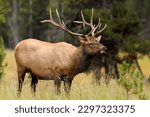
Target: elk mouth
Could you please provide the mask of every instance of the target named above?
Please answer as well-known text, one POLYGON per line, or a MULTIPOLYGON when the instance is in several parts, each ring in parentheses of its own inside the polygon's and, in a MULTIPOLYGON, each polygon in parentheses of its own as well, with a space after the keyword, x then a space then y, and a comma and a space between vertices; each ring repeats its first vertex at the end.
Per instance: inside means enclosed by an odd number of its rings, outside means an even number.
POLYGON ((108 49, 105 47, 104 47, 100 50, 100 54, 107 54, 106 50, 108 49))
POLYGON ((104 50, 102 50, 101 49, 100 54, 106 54, 108 53, 104 50))

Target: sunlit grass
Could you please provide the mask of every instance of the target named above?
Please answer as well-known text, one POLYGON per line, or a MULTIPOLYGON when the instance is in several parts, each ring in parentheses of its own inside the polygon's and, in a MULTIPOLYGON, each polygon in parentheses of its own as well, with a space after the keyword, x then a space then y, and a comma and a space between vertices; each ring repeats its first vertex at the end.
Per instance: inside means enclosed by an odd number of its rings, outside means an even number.
POLYGON ((142 71, 146 77, 150 77, 150 58, 148 58, 147 56, 138 60, 141 67, 142 71), (144 59, 144 60, 143 61, 143 59, 144 59))
MULTIPOLYGON (((17 78, 16 65, 14 57, 14 51, 10 50, 6 50, 6 57, 4 62, 7 63, 7 67, 5 69, 5 73, 4 77, 0 80, 0 99, 15 99, 19 100, 34 99, 41 100, 39 99, 50 100, 64 100, 71 99, 76 100, 80 99, 83 100, 87 99, 92 100, 97 100, 101 99, 102 100, 109 99, 113 99, 122 100, 127 99, 126 93, 123 87, 119 85, 118 85, 117 81, 112 79, 109 84, 110 85, 106 85, 104 79, 102 81, 100 86, 95 85, 93 82, 93 77, 92 73, 88 74, 84 74, 84 73, 77 75, 74 79, 72 84, 70 96, 67 96, 64 91, 63 82, 62 83, 61 88, 61 92, 63 92, 59 95, 56 95, 55 93, 53 81, 39 81, 37 88, 36 96, 34 96, 31 92, 30 86, 31 80, 30 78, 26 76, 25 81, 24 83, 21 97, 17 98, 17 84, 18 86, 17 78)), ((139 62, 143 72, 146 76, 147 78, 150 74, 150 60, 146 57, 143 58, 145 59, 140 59, 139 62)), ((146 98, 146 99, 150 99, 150 85, 148 82, 144 83, 144 92, 143 92, 146 98)), ((139 99, 139 95, 131 95, 130 94, 129 99, 139 99)))

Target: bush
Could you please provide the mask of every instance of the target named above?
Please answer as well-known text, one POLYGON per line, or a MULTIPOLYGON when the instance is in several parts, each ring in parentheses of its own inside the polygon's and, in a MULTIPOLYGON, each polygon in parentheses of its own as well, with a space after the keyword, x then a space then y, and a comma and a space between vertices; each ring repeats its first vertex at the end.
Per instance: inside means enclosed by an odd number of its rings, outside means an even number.
POLYGON ((145 99, 145 95, 141 94, 143 93, 143 77, 139 75, 141 74, 137 71, 133 69, 131 69, 129 64, 124 62, 121 67, 120 77, 119 82, 119 84, 125 88, 127 95, 127 99, 129 99, 129 95, 130 95, 134 94, 139 96, 139 99, 145 99))
POLYGON ((0 38, 0 79, 1 79, 3 75, 4 69, 3 61, 5 56, 4 49, 4 47, 2 38, 0 38))

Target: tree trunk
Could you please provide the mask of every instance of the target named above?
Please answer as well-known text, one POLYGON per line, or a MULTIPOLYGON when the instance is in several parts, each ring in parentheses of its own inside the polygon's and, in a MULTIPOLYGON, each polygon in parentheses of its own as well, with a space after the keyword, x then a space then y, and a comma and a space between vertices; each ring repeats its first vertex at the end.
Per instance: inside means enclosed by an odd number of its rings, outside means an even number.
POLYGON ((19 32, 18 27, 19 29, 17 18, 18 18, 18 14, 17 1, 16 0, 12 0, 12 16, 7 16, 8 22, 8 24, 12 32, 12 38, 13 36, 12 40, 13 39, 11 42, 11 46, 14 47, 16 46, 20 39, 19 32))
MULTIPOLYGON (((29 0, 29 22, 31 22, 32 24, 33 20, 33 13, 32 9, 33 1, 31 0, 29 0)), ((30 25, 29 30, 29 37, 32 37, 33 35, 33 27, 34 26, 30 25)))

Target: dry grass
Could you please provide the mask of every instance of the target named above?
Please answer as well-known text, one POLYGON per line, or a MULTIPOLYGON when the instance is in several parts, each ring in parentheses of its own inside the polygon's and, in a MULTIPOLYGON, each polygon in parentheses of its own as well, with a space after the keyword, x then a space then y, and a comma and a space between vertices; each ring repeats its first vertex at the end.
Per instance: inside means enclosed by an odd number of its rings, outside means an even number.
MULTIPOLYGON (((126 99, 126 93, 124 89, 124 88, 117 84, 118 83, 114 80, 111 80, 109 85, 107 86, 104 82, 104 80, 102 80, 102 82, 100 86, 98 86, 92 83, 93 82, 93 78, 92 73, 87 75, 88 74, 80 74, 75 77, 77 78, 74 78, 72 85, 71 93, 69 97, 65 95, 63 88, 63 82, 62 84, 61 91, 62 91, 61 95, 55 95, 53 81, 39 81, 37 88, 37 92, 35 98, 32 94, 30 88, 30 78, 29 78, 26 76, 25 82, 24 82, 22 94, 20 98, 18 98, 16 94, 17 92, 17 80, 16 65, 14 57, 14 51, 10 50, 6 50, 6 54, 5 63, 7 63, 7 67, 5 69, 5 76, 0 81, 0 99, 52 99, 50 100, 58 99, 56 100, 67 99, 93 99, 95 100, 100 99, 126 99)), ((139 62, 143 71, 147 78, 150 74, 150 61, 146 56, 144 59, 139 60, 139 62)), ((146 84, 145 82, 144 88, 144 92, 146 99, 150 99, 150 87, 148 83, 146 84)), ((131 99, 139 99, 139 96, 137 95, 132 95, 128 98, 131 99)))

